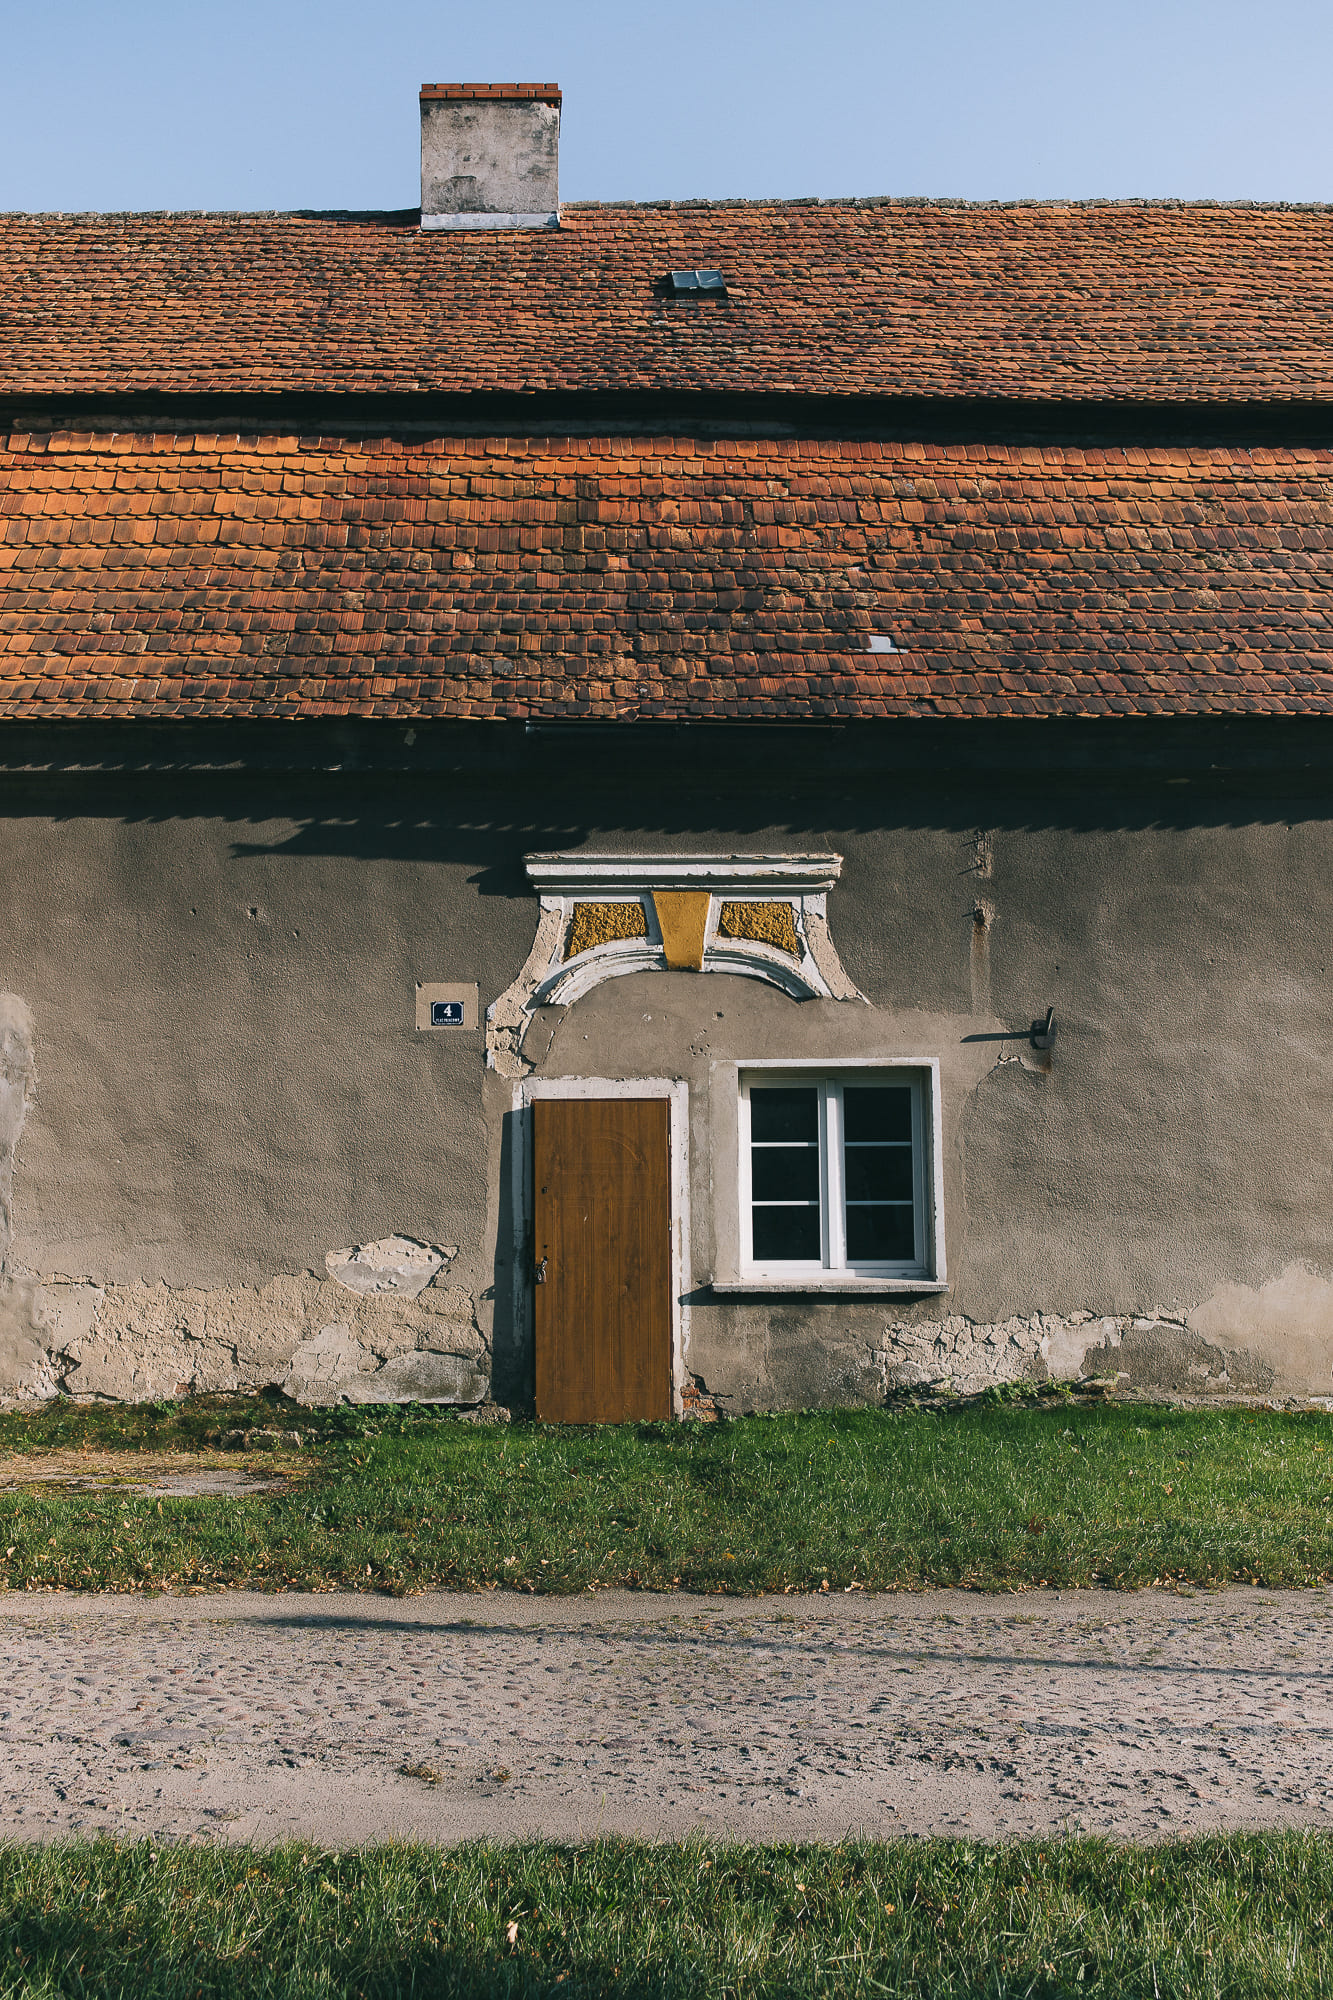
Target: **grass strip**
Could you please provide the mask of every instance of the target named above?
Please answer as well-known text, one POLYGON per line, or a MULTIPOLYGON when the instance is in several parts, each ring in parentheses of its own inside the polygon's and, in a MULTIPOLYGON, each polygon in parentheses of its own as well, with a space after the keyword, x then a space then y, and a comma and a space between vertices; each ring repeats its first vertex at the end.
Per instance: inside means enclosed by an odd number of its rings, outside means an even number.
POLYGON ((300 1424, 306 1475, 282 1492, 247 1498, 166 1498, 32 1486, 0 1494, 0 1588, 195 1590, 221 1587, 495 1588, 564 1592, 612 1586, 740 1593, 855 1589, 1212 1586, 1241 1581, 1270 1587, 1321 1585, 1333 1578, 1333 1420, 1326 1413, 1127 1405, 973 1403, 963 1407, 837 1410, 723 1422, 572 1429, 523 1424, 475 1428, 423 1407, 284 1413, 267 1402, 100 1409, 66 1405, 0 1418, 0 1451, 122 1450, 130 1473, 136 1451, 194 1451, 224 1427, 300 1424))
POLYGON ((1129 1849, 1090 1839, 999 1847, 957 1842, 776 1846, 599 1842, 582 1846, 474 1844, 449 1850, 395 1844, 336 1854, 304 1846, 209 1849, 113 1843, 0 1848, 0 1994, 140 2000, 329 1996, 641 1996, 643 2000, 809 1995, 1051 2000, 1058 1995, 1154 2000, 1324 1996, 1333 1990, 1333 1838, 1294 1832, 1129 1849))

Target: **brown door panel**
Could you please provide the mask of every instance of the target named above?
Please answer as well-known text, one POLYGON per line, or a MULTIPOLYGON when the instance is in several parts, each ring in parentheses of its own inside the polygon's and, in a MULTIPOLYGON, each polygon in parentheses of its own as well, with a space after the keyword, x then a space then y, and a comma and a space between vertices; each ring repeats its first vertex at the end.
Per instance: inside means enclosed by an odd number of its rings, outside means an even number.
POLYGON ((536 1412, 543 1421, 582 1423, 634 1421, 671 1415, 671 1299, 669 1166, 669 1106, 665 1099, 541 1099, 532 1104, 534 1180, 534 1253, 539 1266, 545 1258, 545 1280, 535 1286, 536 1412))

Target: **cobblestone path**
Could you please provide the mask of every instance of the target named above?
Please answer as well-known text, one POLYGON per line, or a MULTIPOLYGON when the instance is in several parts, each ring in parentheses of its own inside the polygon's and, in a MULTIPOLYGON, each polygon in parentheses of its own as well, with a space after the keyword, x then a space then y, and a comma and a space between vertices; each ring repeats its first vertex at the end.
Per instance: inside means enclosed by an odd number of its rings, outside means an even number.
POLYGON ((1244 1591, 1191 1596, 1084 1593, 730 1600, 605 1594, 593 1600, 506 1596, 222 1595, 148 1600, 58 1595, 0 1598, 0 1835, 41 1840, 102 1829, 176 1839, 309 1837, 331 1845, 396 1835, 447 1841, 473 1835, 583 1837, 604 1830, 674 1838, 694 1829, 770 1839, 939 1833, 1001 1838, 1079 1829, 1138 1839, 1206 1829, 1329 1823, 1333 1807, 1333 1594, 1244 1591))

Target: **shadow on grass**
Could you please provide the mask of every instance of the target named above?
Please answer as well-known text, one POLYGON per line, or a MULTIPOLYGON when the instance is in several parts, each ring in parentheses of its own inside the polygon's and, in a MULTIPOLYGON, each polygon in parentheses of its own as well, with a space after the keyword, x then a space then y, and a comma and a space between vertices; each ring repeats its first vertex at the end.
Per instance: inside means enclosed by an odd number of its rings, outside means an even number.
POLYGON ((276 1961, 259 1949, 226 1954, 197 1945, 176 1954, 148 1953, 115 1935, 114 1919, 103 1926, 69 1914, 36 1912, 16 1918, 4 1932, 6 1964, 0 1970, 0 1994, 70 1996, 70 2000, 276 2000, 345 2000, 404 2000, 404 1996, 438 1996, 443 2000, 535 2000, 535 1996, 617 1996, 617 2000, 690 2000, 716 1992, 716 1968, 681 1963, 656 1969, 624 1968, 606 1959, 541 1961, 522 1950, 422 1946, 361 1957, 355 1950, 315 1946, 306 1962, 276 1961))
POLYGON ((339 1997, 632 1995, 632 2000, 896 1995, 902 2000, 1048 2000, 1077 1993, 1085 2000, 1234 2000, 1280 1993, 1288 2000, 1322 2000, 1333 1988, 1326 1915, 1333 1895, 1333 1840, 1323 1834, 1224 1836, 1141 1849, 1081 1838, 995 1845, 964 1841, 773 1845, 600 1841, 574 1846, 472 1843, 451 1850, 395 1844, 337 1853, 306 1846, 209 1848, 95 1840, 47 1848, 0 1846, 0 1994, 107 2000, 335 2000, 339 1997))

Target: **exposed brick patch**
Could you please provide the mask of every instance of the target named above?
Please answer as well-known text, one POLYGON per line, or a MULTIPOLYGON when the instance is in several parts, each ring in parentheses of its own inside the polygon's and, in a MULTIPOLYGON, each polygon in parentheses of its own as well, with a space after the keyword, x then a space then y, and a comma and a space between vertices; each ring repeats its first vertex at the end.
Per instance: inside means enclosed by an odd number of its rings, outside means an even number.
POLYGON ((680 1391, 681 1403, 681 1417, 707 1423, 718 1421, 719 1412, 717 1404, 698 1381, 692 1378, 680 1391))

